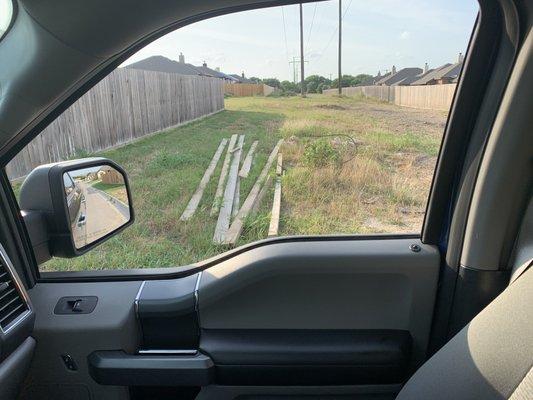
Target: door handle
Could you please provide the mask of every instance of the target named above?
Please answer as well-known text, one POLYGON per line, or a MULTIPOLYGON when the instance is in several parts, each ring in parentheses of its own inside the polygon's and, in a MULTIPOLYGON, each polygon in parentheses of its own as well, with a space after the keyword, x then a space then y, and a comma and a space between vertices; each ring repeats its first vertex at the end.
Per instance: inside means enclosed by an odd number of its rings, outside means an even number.
POLYGON ((60 315, 67 314, 87 314, 92 313, 96 306, 98 301, 98 297, 94 296, 70 296, 68 297, 61 297, 56 305, 54 309, 54 314, 60 315))

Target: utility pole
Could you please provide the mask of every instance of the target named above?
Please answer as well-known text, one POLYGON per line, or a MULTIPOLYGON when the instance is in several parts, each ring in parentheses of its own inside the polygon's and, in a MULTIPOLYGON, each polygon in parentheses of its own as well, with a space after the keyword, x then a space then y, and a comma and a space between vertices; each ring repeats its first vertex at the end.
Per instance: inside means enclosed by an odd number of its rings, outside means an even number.
POLYGON ((338 49, 338 94, 342 96, 342 73, 341 69, 342 41, 342 0, 339 0, 339 28, 338 49))
MULTIPOLYGON (((300 61, 297 57, 293 56, 293 60, 288 63, 293 65, 293 83, 295 83, 296 84, 298 80, 298 73, 297 64, 301 62, 300 61)), ((304 63, 309 63, 309 61, 304 61, 304 63)))
POLYGON ((298 60, 297 61, 295 56, 293 56, 293 60, 289 62, 289 64, 293 64, 293 83, 296 84, 297 80, 297 70, 296 65, 299 61, 298 60))
POLYGON ((304 53, 303 32, 303 6, 301 2, 299 6, 300 18, 300 52, 301 80, 301 97, 306 97, 304 83, 305 83, 304 68, 305 61, 304 60, 304 53))

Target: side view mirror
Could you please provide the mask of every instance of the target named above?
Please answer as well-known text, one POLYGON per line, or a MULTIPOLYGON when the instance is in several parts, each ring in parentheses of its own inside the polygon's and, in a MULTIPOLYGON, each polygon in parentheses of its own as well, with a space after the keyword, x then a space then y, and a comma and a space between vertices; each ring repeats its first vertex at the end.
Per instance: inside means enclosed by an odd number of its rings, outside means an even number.
POLYGON ((38 263, 42 263, 53 256, 69 258, 81 255, 123 230, 134 221, 134 217, 128 180, 125 171, 115 163, 105 158, 89 158, 43 165, 36 168, 25 178, 20 191, 20 206, 38 263))

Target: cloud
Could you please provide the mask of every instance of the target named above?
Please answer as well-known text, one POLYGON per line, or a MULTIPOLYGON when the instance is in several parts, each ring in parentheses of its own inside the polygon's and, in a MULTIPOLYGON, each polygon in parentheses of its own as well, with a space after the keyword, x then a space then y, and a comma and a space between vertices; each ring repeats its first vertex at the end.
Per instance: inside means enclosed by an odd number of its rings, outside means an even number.
POLYGON ((405 40, 409 39, 410 37, 410 32, 406 31, 402 31, 400 35, 400 39, 405 40))

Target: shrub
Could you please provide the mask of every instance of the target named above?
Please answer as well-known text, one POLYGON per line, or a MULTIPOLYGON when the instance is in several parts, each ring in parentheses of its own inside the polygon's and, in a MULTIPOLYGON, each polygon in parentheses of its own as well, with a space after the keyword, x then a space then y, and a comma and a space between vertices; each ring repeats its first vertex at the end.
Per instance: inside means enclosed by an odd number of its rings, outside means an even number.
POLYGON ((303 156, 304 163, 309 166, 314 167, 323 167, 329 165, 334 165, 339 166, 341 162, 341 156, 338 150, 334 148, 330 141, 323 139, 312 142, 306 145, 303 156))

